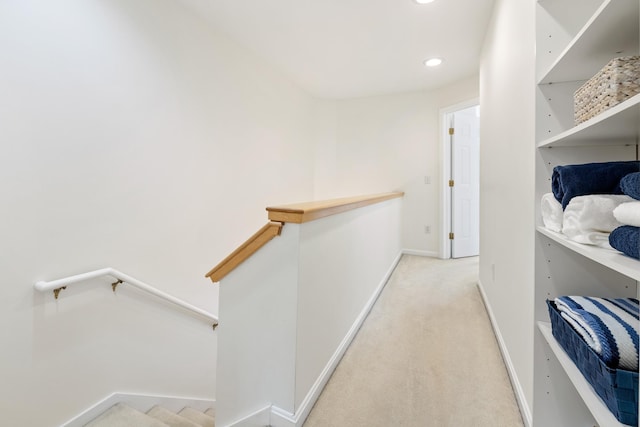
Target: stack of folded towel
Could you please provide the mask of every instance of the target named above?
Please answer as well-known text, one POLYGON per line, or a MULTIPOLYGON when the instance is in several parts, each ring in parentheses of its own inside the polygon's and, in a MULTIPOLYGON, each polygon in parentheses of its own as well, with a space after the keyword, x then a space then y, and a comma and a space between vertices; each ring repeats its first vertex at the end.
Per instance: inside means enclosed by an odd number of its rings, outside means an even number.
POLYGON ((640 172, 635 172, 627 175, 621 179, 620 184, 623 193, 632 198, 632 201, 623 203, 614 209, 613 214, 616 220, 620 222, 622 225, 614 229, 609 236, 609 242, 612 247, 620 251, 633 258, 640 259, 640 172))
POLYGON ((640 201, 640 161, 627 161, 558 166, 554 168, 552 176, 552 192, 544 195, 541 202, 541 211, 545 227, 556 232, 561 232, 573 241, 611 249, 612 247, 630 256, 640 259, 640 201))
POLYGON ((556 166, 553 171, 552 176, 552 190, 555 197, 562 205, 563 211, 574 197, 596 194, 624 194, 621 188, 620 182, 622 178, 631 173, 640 172, 640 162, 636 161, 626 161, 622 162, 614 162, 579 164, 575 165, 556 166))
POLYGON ((596 353, 606 365, 613 369, 638 370, 639 352, 639 304, 637 299, 629 298, 614 299, 576 296, 563 296, 555 299, 556 306, 561 315, 596 353))

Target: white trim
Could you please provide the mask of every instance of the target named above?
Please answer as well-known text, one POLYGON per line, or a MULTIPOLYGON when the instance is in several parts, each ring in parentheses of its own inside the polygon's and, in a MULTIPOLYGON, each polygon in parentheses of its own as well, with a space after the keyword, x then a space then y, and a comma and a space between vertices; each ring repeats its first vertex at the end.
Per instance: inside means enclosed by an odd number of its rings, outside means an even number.
POLYGON ((160 405, 169 410, 176 412, 187 406, 203 411, 209 408, 215 407, 215 400, 189 397, 149 395, 115 392, 95 404, 70 420, 61 425, 61 427, 80 427, 92 420, 117 403, 124 403, 133 408, 145 413, 156 405, 160 405))
POLYGON ((374 292, 332 356, 294 414, 275 406, 271 407, 271 427, 301 427, 341 359, 362 325, 368 314, 374 305, 396 267, 402 256, 405 251, 401 251, 396 257, 374 292))
POLYGON ((476 97, 453 105, 451 105, 440 109, 440 114, 450 113, 459 111, 476 106, 480 104, 480 97, 476 97))
POLYGON ((489 317, 497 341, 505 364, 507 369, 510 380, 515 393, 517 402, 526 427, 532 427, 532 414, 528 404, 522 387, 518 379, 516 371, 501 333, 494 315, 481 282, 482 281, 478 280, 478 288, 489 317))
POLYGON ((241 419, 231 423, 226 426, 219 426, 222 427, 259 427, 272 426, 270 419, 271 407, 267 406, 241 419))
POLYGON ((122 282, 135 287, 147 293, 167 301, 187 310, 193 314, 203 317, 212 323, 214 327, 218 325, 218 319, 215 315, 153 287, 150 285, 110 267, 105 268, 75 275, 51 281, 38 281, 33 287, 40 292, 52 291, 73 284, 104 276, 110 276, 117 279, 122 282))
MULTIPOLYGON (((276 406, 271 406, 271 415, 269 427, 297 427, 301 417, 284 410, 276 406)), ((299 424, 302 425, 302 423, 299 424)))
POLYGON ((450 216, 450 209, 451 205, 450 194, 448 184, 451 174, 450 166, 451 158, 449 138, 448 130, 449 126, 446 121, 454 113, 469 108, 480 105, 480 98, 475 98, 450 106, 440 109, 439 118, 441 138, 440 140, 441 154, 441 174, 440 205, 441 209, 440 228, 441 232, 440 239, 440 249, 439 258, 444 259, 450 259, 451 249, 449 237, 449 232, 451 231, 450 216))
POLYGON ((439 253, 434 251, 428 251, 409 249, 403 249, 402 252, 403 254, 419 256, 428 257, 432 257, 436 258, 440 257, 439 253))

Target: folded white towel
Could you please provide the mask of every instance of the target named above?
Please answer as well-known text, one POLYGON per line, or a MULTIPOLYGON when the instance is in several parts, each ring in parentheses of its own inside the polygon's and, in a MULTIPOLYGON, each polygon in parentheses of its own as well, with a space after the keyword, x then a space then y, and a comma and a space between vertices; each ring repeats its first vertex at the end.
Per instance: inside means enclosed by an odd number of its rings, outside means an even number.
POLYGON ((553 193, 545 193, 541 200, 541 211, 544 227, 552 231, 561 232, 562 230, 563 213, 562 204, 554 197, 553 193))
POLYGON ((572 198, 564 211, 562 232, 570 239, 579 243, 595 245, 607 248, 611 248, 608 241, 609 235, 614 229, 622 225, 614 216, 612 211, 621 204, 633 201, 631 197, 624 195, 608 195, 596 195, 580 196, 572 198))
POLYGON ((640 227, 640 201, 632 201, 634 202, 623 203, 614 209, 613 213, 616 220, 625 225, 629 225, 637 227, 640 227))

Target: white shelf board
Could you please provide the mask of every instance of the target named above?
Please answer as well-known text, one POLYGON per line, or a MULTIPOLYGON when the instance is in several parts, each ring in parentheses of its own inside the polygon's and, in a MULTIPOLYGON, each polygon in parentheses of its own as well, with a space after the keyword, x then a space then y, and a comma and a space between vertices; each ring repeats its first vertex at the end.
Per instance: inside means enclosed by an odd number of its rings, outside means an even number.
POLYGON ((562 234, 551 231, 542 226, 538 226, 537 231, 558 243, 602 265, 629 277, 636 281, 640 281, 640 262, 617 251, 574 242, 570 240, 562 234))
POLYGON ((638 27, 638 16, 639 6, 637 0, 605 0, 591 18, 552 64, 547 71, 540 76, 539 84, 586 80, 593 76, 615 57, 635 55, 639 52, 638 27))
POLYGON ((544 140, 537 144, 539 148, 551 147, 570 146, 592 145, 596 144, 601 145, 627 143, 636 144, 640 135, 640 93, 631 98, 584 122, 553 137, 544 140))
POLYGON ((537 321, 537 326, 572 383, 595 419, 600 427, 629 427, 617 420, 597 394, 564 350, 553 336, 552 331, 551 324, 548 322, 537 321))

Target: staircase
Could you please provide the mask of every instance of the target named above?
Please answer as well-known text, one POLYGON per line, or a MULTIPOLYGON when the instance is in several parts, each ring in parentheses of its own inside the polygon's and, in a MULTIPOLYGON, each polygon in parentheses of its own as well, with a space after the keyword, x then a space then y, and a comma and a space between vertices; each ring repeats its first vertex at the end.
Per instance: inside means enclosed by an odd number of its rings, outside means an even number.
POLYGON ((155 406, 149 410, 146 414, 122 403, 118 403, 107 410, 86 425, 86 427, 198 427, 215 427, 214 418, 214 411, 212 407, 203 412, 189 407, 186 407, 176 413, 169 410, 161 406, 155 406))

